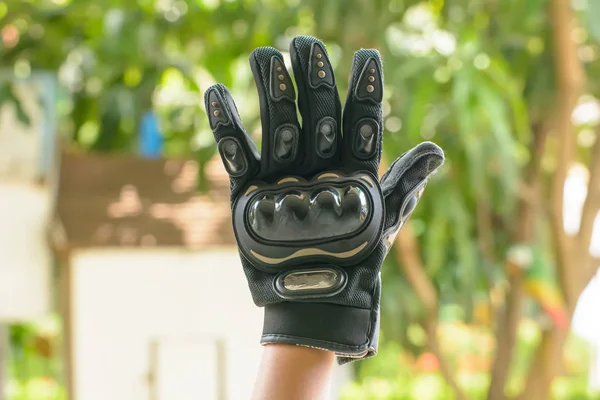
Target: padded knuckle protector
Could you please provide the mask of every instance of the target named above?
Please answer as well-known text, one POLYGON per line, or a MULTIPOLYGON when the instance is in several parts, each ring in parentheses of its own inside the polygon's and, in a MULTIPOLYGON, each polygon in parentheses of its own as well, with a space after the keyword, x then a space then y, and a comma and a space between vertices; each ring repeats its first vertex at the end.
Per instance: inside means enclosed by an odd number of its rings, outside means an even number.
POLYGON ((294 177, 284 178, 273 184, 255 182, 248 185, 234 204, 233 213, 234 230, 241 252, 256 268, 265 272, 279 272, 303 265, 321 263, 342 266, 354 265, 369 255, 378 243, 382 234, 384 214, 383 198, 377 180, 368 172, 358 172, 348 176, 336 171, 323 173, 308 181, 294 177))

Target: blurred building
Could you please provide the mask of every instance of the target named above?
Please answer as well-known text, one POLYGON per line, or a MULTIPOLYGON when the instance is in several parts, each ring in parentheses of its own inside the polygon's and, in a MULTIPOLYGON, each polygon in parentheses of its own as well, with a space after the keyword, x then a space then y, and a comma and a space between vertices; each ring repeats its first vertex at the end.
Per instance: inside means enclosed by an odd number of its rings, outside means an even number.
POLYGON ((16 80, 11 73, 0 70, 0 84, 14 101, 4 101, 0 107, 0 222, 0 308, 0 323, 30 321, 45 315, 49 309, 49 281, 52 259, 46 236, 50 216, 55 177, 55 135, 54 111, 56 80, 51 74, 35 73, 25 80, 16 80))
POLYGON ((212 190, 205 194, 197 194, 198 166, 193 160, 153 160, 121 155, 97 155, 64 153, 62 157, 55 219, 52 230, 53 243, 61 259, 62 292, 65 296, 62 310, 65 318, 70 384, 72 399, 189 399, 201 397, 207 399, 243 399, 251 389, 256 368, 260 349, 257 343, 261 327, 261 312, 253 306, 240 269, 229 216, 228 182, 218 169, 209 167, 207 173, 212 190))
POLYGON ((197 193, 198 165, 191 160, 144 159, 130 156, 63 153, 62 157, 55 218, 52 230, 53 244, 62 261, 61 268, 63 301, 62 310, 65 320, 71 393, 74 400, 177 399, 235 400, 249 398, 255 379, 261 351, 259 340, 262 328, 262 310, 254 306, 240 264, 230 221, 229 182, 219 160, 213 160, 206 166, 206 177, 211 190, 206 193, 197 193))

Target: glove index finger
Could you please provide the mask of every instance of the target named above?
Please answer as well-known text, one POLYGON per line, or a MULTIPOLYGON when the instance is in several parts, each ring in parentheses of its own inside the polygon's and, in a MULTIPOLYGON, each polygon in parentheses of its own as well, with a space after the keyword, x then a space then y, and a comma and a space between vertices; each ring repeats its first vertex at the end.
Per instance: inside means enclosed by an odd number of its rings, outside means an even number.
POLYGON ((259 164, 259 157, 254 143, 244 130, 235 104, 227 88, 223 85, 217 84, 209 88, 205 93, 205 107, 211 128, 218 146, 218 150, 225 168, 232 179, 242 183, 258 172, 259 164))
POLYGON ((343 114, 344 140, 343 164, 359 169, 366 169, 377 175, 382 145, 383 121, 382 112, 383 90, 383 70, 380 56, 378 51, 373 49, 361 49, 354 54, 349 90, 343 114))

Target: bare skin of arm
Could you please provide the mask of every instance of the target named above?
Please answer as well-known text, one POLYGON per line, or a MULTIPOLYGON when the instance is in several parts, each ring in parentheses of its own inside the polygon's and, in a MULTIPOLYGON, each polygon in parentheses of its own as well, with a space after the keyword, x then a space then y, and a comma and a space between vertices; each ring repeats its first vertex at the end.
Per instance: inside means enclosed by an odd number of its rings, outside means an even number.
POLYGON ((335 353, 307 347, 282 344, 269 344, 264 346, 263 355, 252 400, 326 400, 335 359, 335 353))

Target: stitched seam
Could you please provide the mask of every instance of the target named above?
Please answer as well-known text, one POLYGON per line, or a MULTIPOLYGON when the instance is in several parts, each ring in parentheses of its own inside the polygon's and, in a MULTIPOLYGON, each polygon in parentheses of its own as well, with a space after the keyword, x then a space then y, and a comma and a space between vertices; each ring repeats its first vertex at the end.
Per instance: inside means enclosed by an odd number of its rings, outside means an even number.
POLYGON ((270 338, 277 339, 277 338, 297 340, 303 340, 311 342, 319 343, 329 345, 334 348, 339 348, 353 350, 358 351, 366 346, 368 349, 369 343, 368 339, 365 344, 359 345, 346 345, 334 342, 318 339, 314 339, 302 337, 286 335, 282 334, 263 334, 261 339, 268 340, 270 338))

